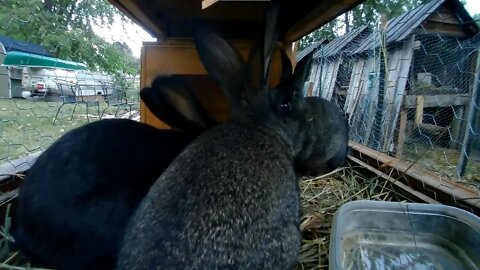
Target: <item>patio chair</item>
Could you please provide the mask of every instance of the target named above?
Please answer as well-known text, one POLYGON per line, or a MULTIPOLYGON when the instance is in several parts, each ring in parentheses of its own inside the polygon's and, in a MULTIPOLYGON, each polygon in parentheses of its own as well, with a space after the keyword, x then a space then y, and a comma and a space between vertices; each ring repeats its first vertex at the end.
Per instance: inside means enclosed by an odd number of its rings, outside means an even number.
POLYGON ((105 113, 105 111, 111 107, 115 107, 115 112, 114 117, 117 118, 119 110, 123 107, 128 107, 129 114, 131 114, 133 106, 139 103, 139 92, 135 89, 122 89, 114 86, 111 94, 104 99, 108 107, 103 110, 100 118, 102 119, 105 113), (129 96, 128 93, 134 93, 134 96, 129 96))
POLYGON ((56 114, 53 120, 53 124, 55 124, 59 113, 62 107, 67 104, 75 104, 71 115, 70 120, 73 120, 73 116, 75 112, 77 105, 84 104, 86 108, 86 114, 88 123, 90 121, 89 112, 89 107, 93 106, 97 106, 97 113, 100 118, 100 113, 99 102, 97 98, 97 94, 95 89, 93 85, 83 84, 75 83, 77 84, 71 84, 63 82, 56 82, 60 94, 60 98, 62 101, 62 105, 58 109, 56 114))

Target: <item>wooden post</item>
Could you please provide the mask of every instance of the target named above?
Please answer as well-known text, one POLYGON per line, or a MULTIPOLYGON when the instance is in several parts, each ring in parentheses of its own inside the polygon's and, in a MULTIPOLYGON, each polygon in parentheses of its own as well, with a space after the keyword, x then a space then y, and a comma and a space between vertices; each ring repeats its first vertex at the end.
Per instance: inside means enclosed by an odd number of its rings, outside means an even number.
POLYGON ((400 119, 398 136, 397 145, 397 150, 396 157, 398 158, 402 158, 403 156, 403 152, 405 140, 406 135, 407 137, 406 128, 407 130, 408 111, 404 104, 404 102, 403 102, 400 114, 400 119))
POLYGON ((476 82, 473 89, 471 102, 470 103, 468 117, 462 149, 460 155, 459 161, 456 169, 459 176, 464 176, 466 169, 467 164, 473 142, 472 138, 476 129, 476 122, 478 110, 478 106, 480 105, 480 95, 479 91, 480 85, 480 67, 479 65, 480 59, 477 59, 477 70, 475 76, 476 82))
POLYGON ((416 105, 415 121, 415 125, 417 126, 423 123, 423 115, 425 99, 423 95, 418 95, 416 98, 416 105))

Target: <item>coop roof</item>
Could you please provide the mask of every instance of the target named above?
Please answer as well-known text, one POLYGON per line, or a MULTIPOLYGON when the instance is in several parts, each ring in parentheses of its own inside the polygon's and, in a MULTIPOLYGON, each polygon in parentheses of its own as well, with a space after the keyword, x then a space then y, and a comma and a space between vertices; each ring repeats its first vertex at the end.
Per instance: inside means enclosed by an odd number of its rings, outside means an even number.
POLYGON ((337 54, 341 52, 351 53, 354 48, 357 48, 357 45, 363 40, 372 32, 371 28, 367 27, 368 26, 364 26, 357 29, 351 31, 342 36, 338 37, 329 43, 325 45, 319 50, 314 54, 314 58, 322 58, 332 56, 337 54))
MULTIPOLYGON (((408 37, 417 29, 421 27, 427 32, 436 32, 441 34, 454 35, 472 36, 479 32, 479 28, 475 23, 470 15, 465 9, 462 3, 457 0, 434 0, 426 4, 422 5, 399 16, 391 19, 387 23, 386 32, 387 44, 401 41, 408 37)), ((379 44, 380 34, 376 32, 370 35, 352 54, 360 53, 367 50, 373 49, 379 44)))
MULTIPOLYGON (((253 40, 261 24, 265 8, 270 1, 258 0, 253 1, 197 0, 108 0, 122 12, 154 36, 161 40, 165 38, 185 38, 192 37, 193 33, 194 18, 200 17, 208 21, 210 25, 224 37, 228 39, 238 39, 253 40)), ((343 1, 333 0, 306 0, 302 1, 280 0, 270 0, 279 3, 282 14, 280 20, 280 33, 279 40, 293 42, 310 33, 345 12, 364 2, 366 0, 347 0, 343 1)))
POLYGON ((315 42, 305 48, 301 51, 296 54, 296 59, 297 63, 299 61, 308 54, 315 50, 320 46, 323 44, 328 43, 328 40, 324 39, 315 42))
POLYGON ((17 40, 6 36, 1 36, 0 34, 0 43, 2 43, 7 53, 11 51, 15 51, 19 52, 28 53, 45 56, 52 56, 52 55, 48 50, 41 46, 34 44, 22 41, 17 40))

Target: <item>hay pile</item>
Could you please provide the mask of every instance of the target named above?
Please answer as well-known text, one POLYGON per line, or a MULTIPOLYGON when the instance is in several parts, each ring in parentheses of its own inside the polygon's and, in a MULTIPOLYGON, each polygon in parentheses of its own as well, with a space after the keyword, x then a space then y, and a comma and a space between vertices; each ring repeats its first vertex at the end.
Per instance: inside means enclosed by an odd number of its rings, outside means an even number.
POLYGON ((299 262, 296 269, 328 269, 328 259, 330 232, 334 215, 338 208, 347 202, 361 199, 391 201, 405 201, 392 190, 390 182, 378 177, 369 177, 361 174, 354 168, 351 167, 337 170, 329 174, 310 179, 305 179, 300 182, 301 197, 303 209, 303 216, 301 222, 301 228, 303 235, 302 247, 299 258, 299 262))
MULTIPOLYGON (((300 187, 303 210, 303 216, 301 220, 301 229, 303 233, 303 241, 298 264, 295 269, 328 269, 328 262, 329 240, 331 226, 334 214, 340 206, 347 202, 362 199, 392 201, 390 200, 398 201, 403 200, 395 194, 388 182, 380 178, 363 175, 354 168, 350 167, 337 170, 329 174, 314 178, 300 180, 300 187)), ((41 268, 34 268, 17 252, 11 250, 10 247, 8 232, 10 220, 7 213, 4 224, 1 229, 0 252, 0 269, 10 269, 21 270, 25 269, 40 270, 45 270, 41 268)))

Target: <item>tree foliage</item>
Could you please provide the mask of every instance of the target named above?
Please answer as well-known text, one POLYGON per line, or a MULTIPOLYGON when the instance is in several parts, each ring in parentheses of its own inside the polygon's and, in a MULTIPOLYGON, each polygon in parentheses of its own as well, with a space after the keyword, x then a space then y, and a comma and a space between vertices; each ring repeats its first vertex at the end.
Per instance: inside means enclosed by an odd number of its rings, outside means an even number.
POLYGON ((139 60, 134 57, 126 44, 116 43, 110 43, 95 34, 92 26, 96 24, 111 26, 115 16, 120 16, 124 22, 125 18, 108 1, 102 0, 0 0, 0 34, 43 46, 53 53, 58 58, 86 63, 90 70, 100 70, 112 73, 122 73, 137 74, 139 69, 139 60))
POLYGON ((396 1, 386 0, 368 0, 356 7, 346 14, 342 15, 300 40, 300 49, 304 48, 313 42, 318 40, 327 39, 331 40, 336 37, 345 32, 345 28, 352 29, 367 25, 373 27, 378 23, 382 15, 388 20, 394 17, 398 16, 407 11, 415 8, 423 4, 430 2, 432 0, 400 0, 396 1), (349 19, 345 19, 347 15, 349 19))
POLYGON ((480 27, 480 14, 476 13, 478 14, 475 14, 472 16, 474 21, 475 21, 478 26, 480 27))

